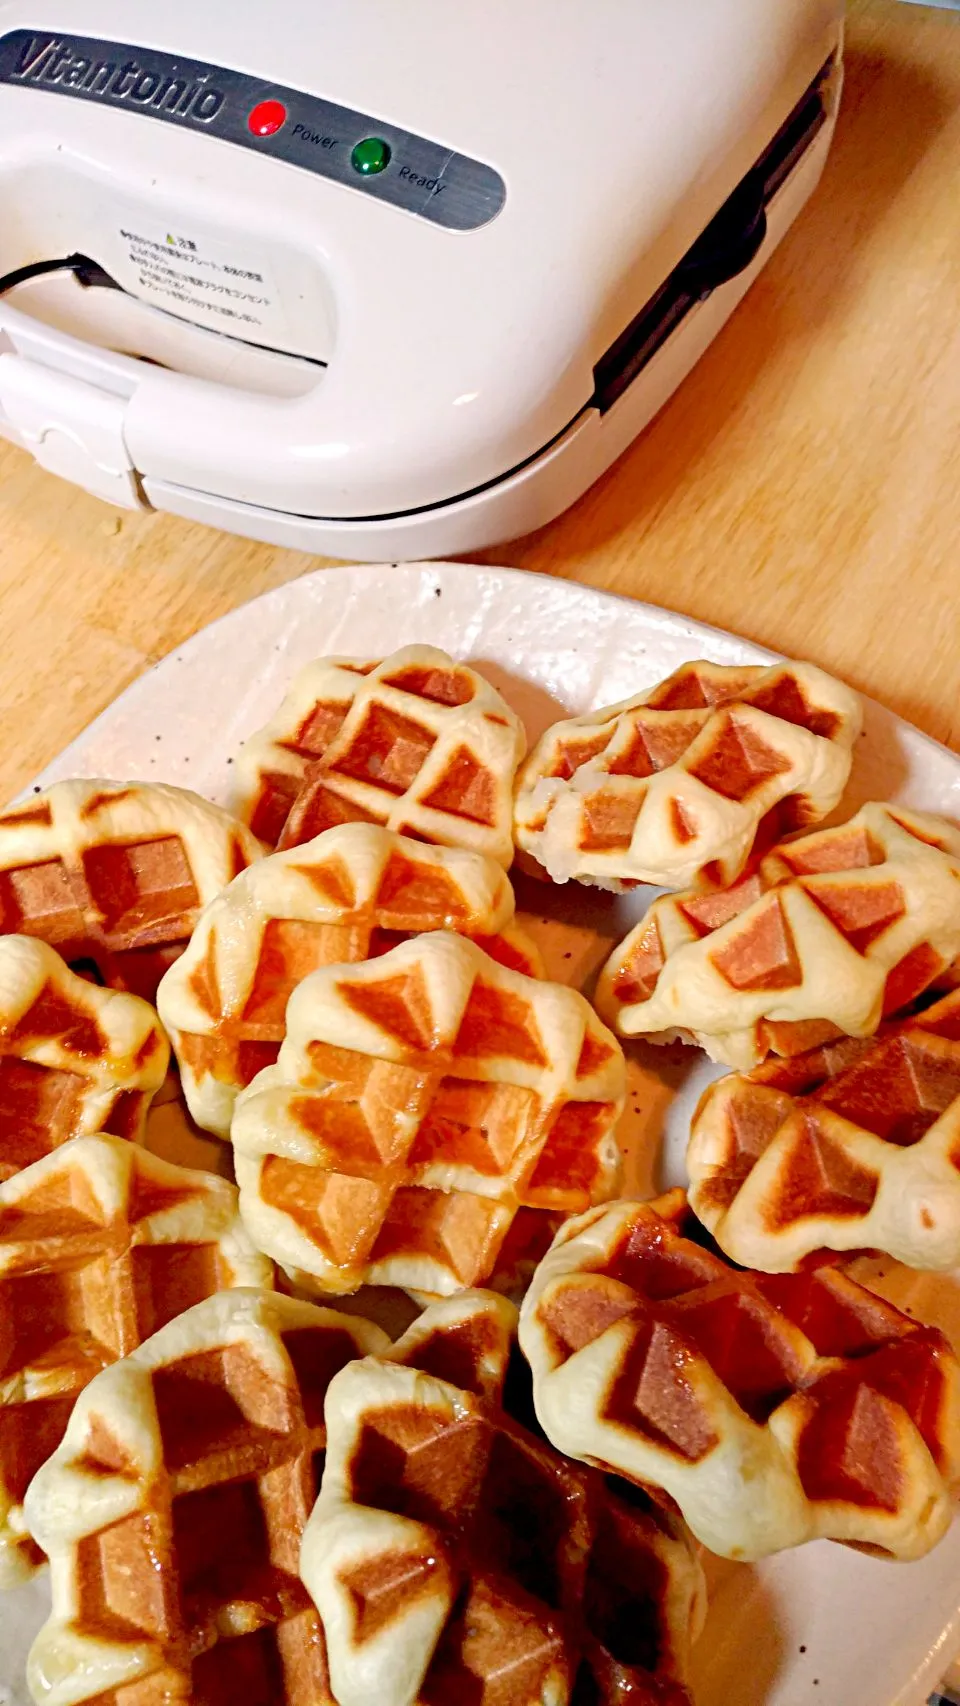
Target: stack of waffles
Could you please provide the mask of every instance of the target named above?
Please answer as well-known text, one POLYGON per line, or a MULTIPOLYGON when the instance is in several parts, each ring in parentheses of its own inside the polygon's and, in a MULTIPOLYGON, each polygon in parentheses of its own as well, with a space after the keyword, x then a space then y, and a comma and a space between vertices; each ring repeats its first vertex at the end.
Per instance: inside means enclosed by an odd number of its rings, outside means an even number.
POLYGON ((960 1259, 960 1010, 954 988, 960 981, 960 832, 946 821, 888 803, 870 803, 837 828, 814 827, 837 807, 849 775, 861 717, 854 697, 806 665, 735 671, 695 663, 639 697, 548 729, 521 771, 515 806, 516 844, 545 877, 623 891, 643 882, 664 888, 599 972, 595 1008, 622 1039, 695 1044, 737 1073, 711 1085, 693 1119, 689 1150, 690 1200, 600 1205, 561 1226, 523 1301, 520 1341, 532 1367, 538 1418, 553 1443, 568 1453, 670 1496, 702 1542, 728 1557, 749 1559, 823 1535, 903 1559, 922 1555, 946 1529, 958 1480, 957 1362, 946 1338, 903 1317, 836 1266, 838 1254, 880 1250, 918 1268, 953 1268, 960 1259))
POLYGON ((628 1695, 651 1706, 690 1706, 684 1678, 691 1638, 702 1620, 702 1576, 680 1524, 616 1495, 598 1472, 573 1466, 514 1418, 505 1391, 514 1313, 503 1299, 471 1293, 430 1309, 396 1346, 368 1322, 278 1295, 233 1290, 197 1305, 89 1385, 77 1404, 62 1444, 29 1488, 28 1520, 50 1554, 53 1609, 31 1653, 31 1687, 52 1706, 91 1701, 289 1702, 289 1706, 494 1700, 512 1706, 584 1700, 615 1706, 628 1695))
POLYGON ((0 1312, 0 1584, 8 1586, 32 1574, 43 1561, 43 1550, 25 1522, 24 1497, 32 1477, 59 1444, 78 1396, 92 1379, 190 1306, 226 1287, 248 1285, 268 1290, 274 1283, 273 1263, 255 1248, 240 1220, 236 1187, 224 1178, 169 1163, 144 1148, 150 1102, 164 1084, 171 1049, 152 1001, 161 975, 182 952, 204 907, 264 850, 241 822, 189 792, 170 787, 76 781, 59 784, 0 815, 0 1312))
POLYGON ((0 1586, 23 1580, 49 1559, 53 1609, 31 1656, 30 1684, 39 1706, 314 1703, 318 1706, 620 1706, 690 1706, 689 1657, 705 1608, 694 1541, 743 1561, 821 1536, 908 1560, 942 1537, 960 1475, 960 1367, 947 1340, 856 1284, 837 1257, 868 1246, 928 1268, 960 1262, 960 831, 900 806, 869 804, 841 828, 816 828, 840 803, 861 725, 856 696, 808 664, 743 669, 695 663, 625 702, 551 727, 527 758, 521 721, 480 673, 432 648, 414 645, 383 659, 323 658, 302 672, 272 720, 239 754, 232 814, 175 787, 97 781, 60 783, 0 816, 0 1586), (692 1123, 689 1191, 650 1203, 620 1199, 627 1064, 619 1038, 694 1043, 737 1071, 711 1088, 692 1123), (539 948, 518 922, 509 871, 515 850, 540 879, 625 892, 644 882, 666 887, 602 970, 593 999, 547 977, 539 948), (151 1100, 183 1098, 183 1125, 219 1141, 225 1176, 151 1154, 151 1100), (383 1287, 399 1288, 411 1327, 394 1344, 383 1330, 383 1287))
POLYGON ((310 973, 327 966, 355 964, 378 958, 403 941, 435 930, 451 930, 472 938, 493 958, 535 978, 542 970, 537 950, 514 923, 515 899, 503 868, 488 856, 424 845, 378 825, 356 822, 330 829, 311 843, 266 857, 240 875, 204 911, 186 951, 164 979, 157 999, 161 1016, 176 1049, 186 1100, 193 1116, 202 1127, 228 1140, 235 1101, 258 1071, 276 1061, 284 1035, 287 1003, 296 986, 310 973))

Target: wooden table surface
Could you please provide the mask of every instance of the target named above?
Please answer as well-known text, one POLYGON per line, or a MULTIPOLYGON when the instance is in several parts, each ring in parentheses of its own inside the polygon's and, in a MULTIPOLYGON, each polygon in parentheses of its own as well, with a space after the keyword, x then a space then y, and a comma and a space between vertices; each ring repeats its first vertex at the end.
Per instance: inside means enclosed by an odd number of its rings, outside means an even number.
MULTIPOLYGON (((960 16, 889 0, 852 0, 847 93, 832 161, 817 197, 713 349, 647 434, 574 509, 534 536, 477 557, 561 575, 670 606, 834 670, 940 739, 960 747, 956 659, 960 610, 960 200, 960 16)), ((117 511, 38 470, 26 455, 0 442, 0 798, 6 799, 143 670, 212 619, 256 594, 318 566, 317 558, 243 541, 168 517, 117 511)))

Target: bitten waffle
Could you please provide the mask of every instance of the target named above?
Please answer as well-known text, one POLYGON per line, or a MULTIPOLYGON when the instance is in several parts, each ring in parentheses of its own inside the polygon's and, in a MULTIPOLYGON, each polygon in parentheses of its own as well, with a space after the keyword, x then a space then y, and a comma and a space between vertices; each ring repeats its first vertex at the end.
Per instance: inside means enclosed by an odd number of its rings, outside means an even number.
POLYGON ((860 702, 852 691, 807 663, 732 668, 703 661, 685 665, 649 692, 553 726, 543 735, 520 772, 515 807, 516 844, 558 882, 577 881, 619 891, 643 882, 669 888, 730 883, 741 873, 758 839, 765 846, 779 835, 820 821, 838 804, 850 772, 853 746, 861 727, 860 702))
POLYGON ((352 1358, 388 1349, 386 1335, 364 1321, 264 1291, 226 1291, 186 1312, 89 1385, 76 1405, 61 1447, 30 1485, 27 1522, 51 1559, 52 1613, 33 1646, 27 1676, 34 1698, 46 1706, 75 1706, 84 1700, 140 1706, 195 1702, 219 1706, 331 1706, 322 1630, 298 1571, 300 1539, 316 1495, 325 1446, 324 1399, 331 1376, 352 1358))
POLYGON ((833 1267, 776 1276, 737 1271, 680 1234, 681 1192, 660 1206, 625 1201, 567 1222, 537 1272, 521 1310, 520 1343, 532 1367, 537 1415, 548 1437, 560 1450, 672 1496, 696 1536, 719 1555, 748 1561, 815 1538, 842 1540, 906 1560, 923 1556, 944 1535, 952 1517, 952 1493, 960 1481, 960 1366, 942 1333, 913 1321, 833 1267))
POLYGON ((224 1179, 164 1163, 140 1147, 114 1136, 78 1137, 0 1185, 0 1587, 24 1578, 42 1561, 42 1552, 27 1532, 22 1506, 29 1479, 59 1444, 77 1395, 101 1369, 122 1357, 183 1310, 221 1288, 241 1284, 271 1286, 272 1265, 254 1250, 238 1219, 236 1189, 224 1179))
POLYGON ((153 1008, 135 996, 103 989, 73 974, 53 948, 30 936, 0 936, 0 1181, 74 1137, 106 1130, 133 1140, 141 1139, 150 1101, 163 1082, 169 1058, 168 1043, 153 1008))
POLYGON ((203 906, 239 872, 262 855, 263 849, 245 826, 192 792, 164 785, 77 780, 61 782, 0 815, 0 932, 36 935, 58 949, 66 961, 92 963, 105 984, 153 998, 159 978, 185 946, 203 906))
POLYGON ((375 822, 427 842, 463 847, 489 855, 508 868, 513 858, 512 799, 514 776, 526 745, 522 723, 503 699, 478 673, 431 646, 410 646, 379 662, 339 658, 319 659, 301 672, 272 722, 246 742, 236 763, 236 809, 263 839, 286 846, 306 842, 338 823, 356 819, 375 822))
POLYGON ((304 1535, 300 1570, 324 1620, 333 1693, 340 1706, 464 1706, 465 1702, 495 1701, 500 1706, 564 1705, 580 1700, 600 1706, 692 1706, 685 1684, 690 1642, 703 1618, 702 1578, 688 1539, 673 1522, 616 1495, 600 1474, 564 1460, 504 1409, 505 1330, 503 1301, 476 1294, 432 1307, 390 1355, 356 1361, 333 1378, 327 1396, 328 1449, 320 1496, 304 1535))
POLYGON ((329 830, 312 842, 265 858, 239 875, 203 912, 187 950, 165 976, 158 992, 158 1007, 177 1054, 186 1101, 196 1122, 227 1139, 236 1096, 262 1068, 276 1060, 285 1031, 286 1004, 295 985, 310 972, 327 965, 358 962, 375 957, 410 935, 443 928, 478 938, 491 954, 533 974, 542 970, 537 952, 514 924, 514 895, 502 867, 491 859, 460 850, 427 847, 376 825, 353 823, 329 830))
POLYGON ((770 1052, 789 1056, 841 1035, 865 1036, 936 982, 955 980, 954 962, 960 954, 960 831, 941 819, 885 804, 866 804, 848 823, 780 844, 734 887, 710 894, 687 893, 659 898, 608 960, 597 983, 596 1007, 618 1033, 665 1042, 678 1035, 700 1044, 714 1060, 749 1070, 770 1052))
POLYGON ((296 988, 287 1008, 287 1034, 276 1065, 261 1072, 238 1100, 231 1130, 243 1215, 256 1242, 289 1270, 331 1292, 350 1292, 364 1282, 394 1284, 428 1294, 445 1294, 489 1278, 519 1208, 566 1214, 614 1194, 620 1166, 614 1128, 625 1096, 625 1066, 619 1046, 578 992, 504 969, 464 938, 440 931, 401 945, 378 960, 315 972, 296 988))
POLYGON ((960 993, 955 992, 917 1017, 888 1028, 874 1039, 837 1041, 789 1060, 770 1060, 749 1075, 730 1075, 709 1088, 694 1118, 688 1156, 691 1205, 726 1253, 739 1263, 772 1272, 791 1271, 819 1250, 878 1249, 916 1269, 949 1269, 960 1265, 960 993))

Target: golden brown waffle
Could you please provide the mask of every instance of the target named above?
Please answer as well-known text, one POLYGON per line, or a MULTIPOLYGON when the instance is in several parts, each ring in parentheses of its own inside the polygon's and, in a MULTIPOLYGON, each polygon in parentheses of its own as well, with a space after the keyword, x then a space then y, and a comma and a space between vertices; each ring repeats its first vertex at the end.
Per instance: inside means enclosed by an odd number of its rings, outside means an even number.
POLYGON ((57 948, 66 961, 91 964, 104 983, 153 999, 159 978, 183 948, 204 905, 240 871, 262 855, 263 849, 244 825, 191 792, 170 786, 90 780, 61 782, 0 815, 0 932, 35 935, 57 948))
POLYGON ((135 996, 102 989, 73 974, 53 948, 33 937, 0 936, 0 1182, 72 1138, 105 1130, 133 1140, 142 1138, 147 1110, 166 1073, 170 1049, 153 1008, 135 996))
POLYGON ((556 882, 578 881, 617 891, 645 882, 672 889, 731 882, 740 874, 756 844, 767 845, 779 835, 820 821, 838 804, 848 778, 862 715, 857 695, 810 664, 792 663, 767 667, 728 667, 702 661, 683 666, 651 691, 597 711, 557 723, 544 734, 521 771, 515 805, 515 835, 518 846, 556 882))
POLYGON ((504 700, 478 673, 431 646, 410 646, 381 661, 335 658, 317 660, 301 672, 272 722, 246 742, 236 763, 236 810, 262 839, 285 846, 301 844, 343 821, 367 820, 431 843, 466 847, 509 866, 513 858, 512 799, 514 775, 527 744, 521 722, 504 700))
POLYGON ((505 970, 465 938, 439 931, 400 945, 378 960, 315 972, 296 988, 287 1008, 287 1034, 276 1065, 261 1072, 238 1100, 231 1131, 243 1215, 258 1245, 303 1279, 328 1292, 351 1292, 364 1282, 396 1285, 427 1294, 446 1294, 489 1278, 518 1208, 564 1214, 615 1194, 620 1158, 613 1131, 625 1094, 625 1067, 619 1046, 578 992, 505 970))
MULTIPOLYGON (((304 1535, 300 1570, 324 1621, 333 1691, 339 1706, 456 1706, 483 1701, 508 1706, 589 1701, 595 1706, 692 1706, 684 1681, 691 1641, 703 1617, 702 1577, 687 1536, 653 1507, 618 1497, 600 1474, 565 1461, 502 1406, 502 1380, 474 1381, 475 1357, 465 1333, 481 1334, 495 1301, 474 1293, 469 1321, 458 1319, 461 1298, 432 1307, 392 1355, 355 1362, 335 1376, 327 1395, 328 1449, 320 1496, 304 1535)), ((503 1318, 495 1314, 487 1327, 493 1340, 503 1335, 503 1318)))
POLYGON ((960 1366, 941 1332, 916 1323, 833 1267, 780 1276, 738 1271, 681 1235, 685 1199, 678 1191, 658 1206, 626 1201, 567 1222, 534 1278, 521 1312, 520 1343, 532 1367, 536 1410, 547 1435, 558 1449, 673 1497, 695 1536, 720 1555, 748 1561, 816 1537, 841 1540, 903 1559, 921 1557, 944 1535, 952 1516, 952 1491, 960 1480, 960 1366))
POLYGON ((919 1016, 886 1028, 875 1039, 837 1041, 788 1060, 771 1059, 749 1075, 730 1075, 709 1088, 694 1117, 688 1156, 691 1204, 724 1251, 739 1263, 771 1272, 791 1272, 818 1251, 876 1249, 916 1269, 948 1269, 960 1266, 960 993, 953 993, 919 1016))
POLYGON ((460 850, 430 848, 375 825, 355 823, 329 830, 309 844, 272 855, 242 873, 204 910, 187 950, 166 975, 158 992, 158 1007, 176 1051, 188 1106, 199 1125, 227 1139, 236 1096, 264 1066, 275 1062, 285 1031, 286 1004, 294 987, 305 975, 326 965, 358 962, 377 956, 413 934, 445 928, 477 938, 497 959, 520 959, 522 969, 538 967, 537 951, 513 924, 514 896, 503 868, 493 860, 460 850))
POLYGON ((272 1266, 254 1250, 238 1218, 236 1189, 222 1178, 169 1165, 120 1137, 102 1136, 77 1138, 0 1185, 0 1585, 9 1585, 32 1572, 43 1556, 24 1526, 23 1498, 32 1475, 59 1445, 76 1397, 101 1369, 122 1357, 183 1310, 221 1288, 240 1284, 271 1286, 272 1266))
POLYGON ((711 894, 684 893, 660 898, 610 957, 599 977, 595 1005, 619 1034, 664 1042, 678 1036, 698 1042, 714 1060, 748 1070, 770 1052, 789 1056, 841 1035, 870 1036, 884 1017, 899 1011, 937 981, 954 979, 953 964, 960 952, 960 832, 942 819, 875 802, 864 806, 849 823, 780 844, 734 887, 711 894))
POLYGON ((328 1381, 349 1359, 388 1348, 386 1336, 366 1322, 261 1290, 222 1292, 177 1318, 122 1362, 100 1374, 80 1396, 59 1451, 34 1480, 27 1498, 27 1522, 51 1558, 52 1615, 37 1637, 27 1670, 31 1691, 48 1706, 76 1706, 85 1699, 115 1706, 228 1706, 336 1706, 328 1693, 322 1629, 297 1572, 301 1533, 314 1502, 326 1441, 323 1408, 328 1381))

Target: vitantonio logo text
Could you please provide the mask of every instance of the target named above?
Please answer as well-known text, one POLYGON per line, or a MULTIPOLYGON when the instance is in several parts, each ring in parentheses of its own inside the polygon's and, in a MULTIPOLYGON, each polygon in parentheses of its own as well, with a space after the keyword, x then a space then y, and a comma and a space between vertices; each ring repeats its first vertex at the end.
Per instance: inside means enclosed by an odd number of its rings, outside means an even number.
POLYGON ((225 94, 209 82, 211 73, 195 68, 181 70, 176 61, 162 55, 148 55, 121 45, 51 36, 32 36, 17 31, 19 52, 13 63, 5 66, 2 81, 50 87, 111 103, 129 105, 200 123, 210 123, 224 106, 225 94))

